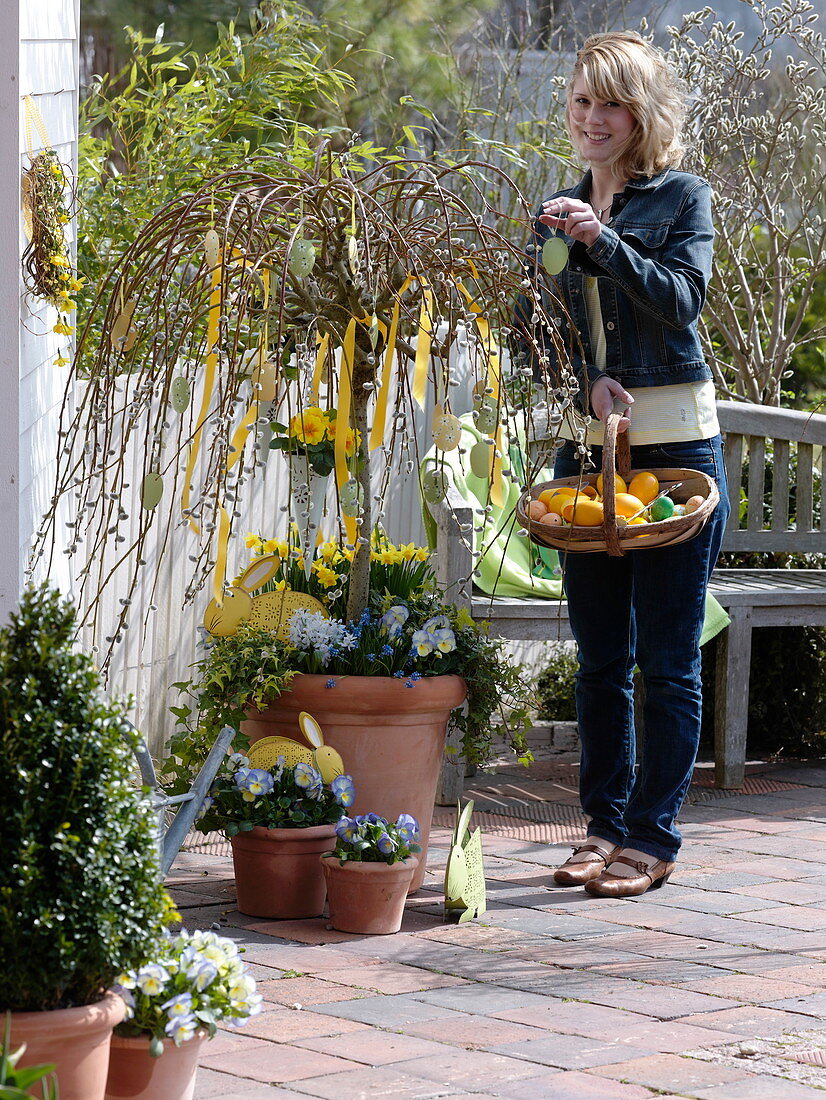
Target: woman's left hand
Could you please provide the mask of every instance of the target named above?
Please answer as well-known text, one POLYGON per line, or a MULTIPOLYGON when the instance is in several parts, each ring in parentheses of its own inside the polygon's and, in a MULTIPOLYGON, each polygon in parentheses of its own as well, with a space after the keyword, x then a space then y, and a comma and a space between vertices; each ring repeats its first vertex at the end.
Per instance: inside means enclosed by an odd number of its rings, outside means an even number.
POLYGON ((553 199, 543 203, 543 212, 537 220, 553 229, 561 229, 571 238, 589 247, 594 244, 601 234, 603 226, 593 208, 588 204, 579 200, 563 197, 558 199, 553 199))

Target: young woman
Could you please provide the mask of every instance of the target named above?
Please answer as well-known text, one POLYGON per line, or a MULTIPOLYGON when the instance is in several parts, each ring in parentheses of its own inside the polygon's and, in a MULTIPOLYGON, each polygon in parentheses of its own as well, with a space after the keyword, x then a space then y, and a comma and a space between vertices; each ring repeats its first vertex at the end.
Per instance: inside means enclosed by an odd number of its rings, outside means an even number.
MULTIPOLYGON (((722 501, 700 535, 678 546, 631 551, 619 559, 600 553, 562 555, 564 586, 579 654, 576 695, 582 746, 580 788, 582 807, 589 820, 587 841, 553 875, 559 884, 581 885, 597 896, 631 896, 664 885, 672 871, 681 840, 675 821, 691 779, 700 734, 701 694, 699 647, 707 583, 719 550, 729 506, 711 373, 703 357, 696 327, 711 270, 713 234, 708 183, 679 169, 684 102, 681 84, 660 53, 632 31, 592 35, 579 52, 568 87, 567 122, 574 148, 589 167, 577 184, 544 202, 535 227, 535 265, 548 236, 559 235, 569 244, 569 262, 557 280, 574 327, 570 353, 579 384, 581 407, 594 417, 586 438, 592 465, 601 468, 602 423, 616 405, 624 412, 618 430, 629 432, 632 468, 679 467, 699 470, 718 480, 722 501), (644 741, 638 754, 634 734, 632 672, 638 664, 645 682, 644 741)), ((550 352, 553 343, 532 330, 525 298, 516 311, 517 342, 536 350, 538 338, 550 352)), ((571 439, 557 453, 555 477, 578 475, 584 456, 571 439)))

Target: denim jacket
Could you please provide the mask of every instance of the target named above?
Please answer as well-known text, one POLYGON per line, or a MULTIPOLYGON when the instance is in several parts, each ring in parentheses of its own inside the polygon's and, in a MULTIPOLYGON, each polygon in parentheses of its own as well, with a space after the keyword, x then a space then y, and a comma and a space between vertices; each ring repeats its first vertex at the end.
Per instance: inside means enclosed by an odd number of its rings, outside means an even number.
MULTIPOLYGON (((537 279, 543 242, 554 233, 570 246, 568 265, 556 279, 575 331, 563 320, 558 331, 569 353, 581 389, 601 375, 594 365, 584 291, 586 276, 598 276, 599 295, 606 340, 606 373, 628 388, 665 385, 711 379, 711 372, 703 357, 697 327, 711 272, 713 235, 709 184, 694 175, 669 169, 653 177, 633 180, 614 198, 609 222, 590 248, 536 221, 534 228, 535 238, 527 250, 527 276, 540 285, 546 280, 537 279)), ((529 331, 554 361, 553 343, 530 320, 533 311, 526 297, 520 296, 515 309, 513 350, 531 362, 531 348, 524 335, 529 331)), ((592 178, 589 170, 575 187, 557 192, 553 197, 565 196, 588 201, 592 178)), ((542 290, 546 312, 554 312, 547 290, 542 290)))

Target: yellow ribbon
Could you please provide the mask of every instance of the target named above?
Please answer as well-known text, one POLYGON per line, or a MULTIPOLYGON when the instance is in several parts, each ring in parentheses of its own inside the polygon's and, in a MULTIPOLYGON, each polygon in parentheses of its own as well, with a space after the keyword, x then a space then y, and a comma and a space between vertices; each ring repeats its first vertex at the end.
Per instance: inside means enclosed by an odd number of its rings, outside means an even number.
MULTIPOLYGON (((218 359, 217 347, 219 322, 222 300, 222 258, 219 251, 219 260, 211 272, 211 282, 207 334, 207 352, 204 385, 200 410, 190 449, 185 473, 182 497, 182 509, 185 513, 189 509, 192 481, 203 427, 208 415, 211 402, 218 359)), ((201 534, 201 527, 189 516, 189 526, 197 536, 201 534)))
POLYGON ((412 391, 412 396, 420 408, 424 409, 427 376, 433 331, 433 292, 426 283, 422 283, 422 297, 419 318, 417 346, 414 367, 412 391))
POLYGON ((215 569, 213 579, 213 596, 218 606, 222 606, 223 596, 223 587, 226 569, 230 528, 230 517, 224 506, 219 505, 220 512, 218 544, 215 569))
MULTIPOLYGON (((377 396, 373 422, 369 442, 369 451, 375 450, 383 444, 385 432, 387 410, 395 356, 398 326, 400 317, 401 297, 412 283, 412 277, 408 276, 397 294, 393 309, 382 368, 380 386, 377 396)), ((380 329, 384 327, 380 324, 380 329)))
MULTIPOLYGON (((347 326, 342 346, 341 369, 339 375, 339 384, 334 455, 336 481, 339 492, 349 478, 346 453, 347 431, 349 427, 352 395, 352 377, 354 361, 356 325, 358 320, 353 316, 347 326)), ((355 546, 357 532, 357 525, 354 517, 343 516, 348 541, 355 546)), ((354 448, 356 437, 354 432, 354 448)))
MULTIPOLYGON (((494 402, 498 407, 501 391, 501 370, 499 356, 492 339, 489 322, 482 315, 482 311, 462 282, 456 280, 456 286, 465 299, 472 314, 479 335, 480 343, 486 358, 486 386, 491 389, 494 402)), ((497 425, 492 451, 492 459, 490 467, 491 503, 499 507, 504 505, 505 496, 501 464, 502 442, 501 426, 497 425)), ((472 260, 467 260, 473 276, 479 277, 472 260)))

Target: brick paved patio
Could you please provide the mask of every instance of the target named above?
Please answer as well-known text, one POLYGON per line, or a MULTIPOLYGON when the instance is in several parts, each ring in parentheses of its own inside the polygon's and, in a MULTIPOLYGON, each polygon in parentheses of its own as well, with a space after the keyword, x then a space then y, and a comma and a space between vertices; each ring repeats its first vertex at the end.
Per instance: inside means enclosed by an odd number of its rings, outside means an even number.
POLYGON ((442 923, 441 884, 449 831, 435 829, 424 890, 409 901, 402 933, 389 937, 357 937, 328 930, 326 919, 280 922, 245 917, 235 909, 231 859, 221 849, 182 852, 169 879, 187 928, 219 927, 244 945, 265 999, 265 1011, 237 1032, 222 1032, 206 1047, 196 1091, 196 1100, 264 1100, 270 1098, 496 1097, 565 1100, 640 1100, 647 1097, 690 1097, 699 1100, 826 1100, 826 868, 820 860, 826 837, 826 765, 816 764, 751 766, 747 795, 713 791, 702 768, 680 820, 686 842, 678 871, 665 888, 635 900, 602 900, 553 885, 550 872, 582 831, 576 805, 574 768, 539 760, 528 773, 510 764, 473 780, 484 836, 489 908, 483 919, 461 926, 442 923))

